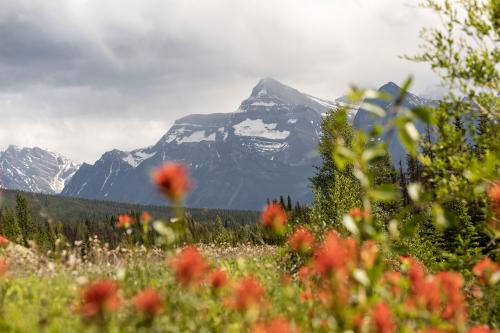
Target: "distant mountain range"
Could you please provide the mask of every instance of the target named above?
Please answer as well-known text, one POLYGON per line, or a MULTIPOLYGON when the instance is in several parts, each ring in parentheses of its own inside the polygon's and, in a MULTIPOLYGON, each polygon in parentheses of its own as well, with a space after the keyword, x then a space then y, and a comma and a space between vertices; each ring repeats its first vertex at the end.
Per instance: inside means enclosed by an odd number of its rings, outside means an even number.
POLYGON ((20 148, 11 144, 4 152, 0 152, 0 188, 16 189, 33 192, 39 192, 51 194, 60 193, 81 165, 59 154, 47 151, 37 147, 33 148, 20 148))
MULTIPOLYGON (((267 78, 259 81, 248 98, 243 101, 235 113, 195 114, 177 120, 167 133, 154 145, 126 152, 118 150, 108 151, 92 165, 83 163, 76 172, 58 173, 49 173, 56 179, 63 174, 68 177, 58 182, 54 180, 42 182, 53 185, 43 186, 38 184, 37 172, 29 172, 30 164, 20 154, 14 155, 14 151, 22 149, 9 147, 9 163, 1 169, 6 180, 0 185, 9 188, 18 188, 30 191, 52 193, 60 192, 64 196, 147 204, 166 204, 164 200, 150 183, 150 172, 165 161, 182 161, 189 167, 195 186, 186 203, 190 207, 245 209, 260 209, 267 199, 287 195, 301 202, 310 202, 313 198, 309 181, 314 172, 313 166, 320 164, 320 157, 314 152, 319 140, 322 117, 328 109, 347 105, 349 109, 349 118, 355 127, 367 131, 378 121, 368 111, 349 104, 345 98, 329 101, 300 92, 273 79, 267 78), (19 162, 14 163, 13 156, 20 156, 19 162), (16 172, 15 180, 9 179, 16 172), (19 169, 17 165, 23 165, 25 169, 19 169), (17 174, 17 169, 25 171, 17 174), (24 178, 29 180, 22 184, 24 178)), ((389 149, 396 165, 405 155, 396 137, 389 149)), ((403 102, 407 107, 432 102, 409 93, 403 102)), ((401 89, 392 82, 379 89, 395 98, 401 89)), ((392 102, 373 100, 372 102, 388 110, 393 106, 392 102)), ((62 164, 70 162, 77 169, 77 164, 66 159, 62 164)), ((56 169, 45 167, 32 167, 36 169, 56 169)), ((34 147, 40 155, 42 150, 34 147)), ((0 159, 4 160, 5 152, 0 159)))
POLYGON ((243 101, 236 112, 201 115, 191 115, 177 120, 167 133, 153 146, 128 152, 114 150, 106 153, 93 165, 84 164, 61 193, 68 196, 152 204, 160 204, 165 202, 150 183, 150 171, 165 161, 182 161, 188 165, 195 183, 195 188, 185 203, 190 207, 261 209, 267 198, 275 198, 281 195, 290 195, 295 201, 310 202, 312 197, 308 179, 314 173, 313 165, 320 163, 314 151, 318 143, 322 116, 329 108, 336 107, 338 103, 317 98, 300 92, 273 79, 261 79, 253 89, 249 98, 243 101))

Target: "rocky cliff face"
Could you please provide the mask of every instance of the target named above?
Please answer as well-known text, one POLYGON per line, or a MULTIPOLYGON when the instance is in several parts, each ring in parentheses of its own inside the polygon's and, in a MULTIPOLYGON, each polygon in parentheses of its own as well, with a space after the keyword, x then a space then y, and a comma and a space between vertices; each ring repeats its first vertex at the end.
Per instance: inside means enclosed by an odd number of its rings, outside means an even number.
POLYGON ((0 187, 11 189, 16 189, 33 192, 41 192, 51 194, 60 193, 80 166, 79 164, 65 157, 55 153, 47 151, 37 147, 33 148, 22 148, 10 145, 5 152, 0 152, 0 187))
POLYGON ((291 195, 293 199, 308 203, 312 198, 308 178, 313 175, 314 167, 320 161, 314 152, 318 142, 322 115, 329 108, 337 106, 337 102, 326 101, 300 92, 277 81, 269 78, 260 81, 253 89, 250 97, 243 101, 236 112, 204 115, 191 115, 177 120, 168 132, 153 146, 128 152, 114 150, 106 153, 93 165, 84 164, 61 194, 93 199, 103 199, 151 204, 161 204, 165 202, 150 184, 150 171, 165 161, 182 161, 189 166, 196 187, 186 201, 187 206, 250 209, 261 209, 267 198, 274 198, 280 195, 291 195))

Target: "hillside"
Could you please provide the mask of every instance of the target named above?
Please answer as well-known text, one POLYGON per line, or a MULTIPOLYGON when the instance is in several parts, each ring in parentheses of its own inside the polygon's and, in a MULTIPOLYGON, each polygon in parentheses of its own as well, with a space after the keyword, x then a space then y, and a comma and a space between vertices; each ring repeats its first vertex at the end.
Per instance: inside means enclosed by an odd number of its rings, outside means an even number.
MULTIPOLYGON (((106 201, 92 200, 26 192, 20 192, 12 190, 2 190, 0 193, 0 211, 4 208, 15 209, 15 197, 17 193, 22 193, 23 196, 27 197, 33 218, 39 222, 47 221, 49 219, 66 223, 75 223, 87 221, 109 221, 111 218, 121 214, 133 212, 149 212, 153 218, 169 218, 173 216, 173 212, 171 207, 163 206, 150 206, 134 204, 120 203, 106 201)), ((258 221, 259 213, 254 211, 227 210, 217 209, 188 209, 187 213, 191 216, 194 221, 201 223, 212 223, 218 215, 225 224, 251 224, 258 221)))

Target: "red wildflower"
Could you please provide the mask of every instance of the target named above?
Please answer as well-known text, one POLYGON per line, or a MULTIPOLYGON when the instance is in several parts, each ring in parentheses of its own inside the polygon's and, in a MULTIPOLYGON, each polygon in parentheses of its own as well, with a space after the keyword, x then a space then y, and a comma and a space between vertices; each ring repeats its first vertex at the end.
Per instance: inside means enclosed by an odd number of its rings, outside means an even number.
POLYGON ((452 272, 441 272, 436 275, 436 277, 440 284, 441 290, 445 297, 445 307, 442 313, 442 317, 445 319, 455 318, 459 319, 463 319, 466 313, 464 296, 463 295, 461 289, 464 283, 463 278, 460 274, 452 272))
POLYGON ((387 283, 389 286, 392 294, 397 297, 401 294, 401 273, 395 271, 385 272, 383 279, 383 281, 387 283))
POLYGON ((482 260, 477 263, 476 264, 473 268, 472 271, 477 277, 478 275, 479 280, 484 283, 489 283, 491 279, 491 277, 495 275, 500 269, 500 265, 495 262, 492 261, 489 257, 485 256, 482 260))
POLYGON ((228 276, 226 272, 220 269, 218 270, 213 271, 210 277, 210 286, 215 290, 217 290, 227 285, 228 281, 228 276))
POLYGON ((154 182, 160 191, 168 197, 171 201, 177 202, 183 199, 191 187, 191 183, 188 176, 187 168, 183 164, 175 163, 166 163, 153 172, 152 177, 154 182))
POLYGON ((310 231, 303 227, 301 227, 294 232, 294 234, 290 236, 289 241, 291 248, 296 251, 303 253, 307 253, 311 251, 314 245, 314 237, 310 231))
POLYGON ((141 214, 140 218, 140 222, 143 223, 148 223, 150 222, 152 218, 150 214, 146 211, 145 211, 141 214))
POLYGON ((305 283, 308 281, 311 274, 311 269, 307 266, 303 266, 298 270, 297 275, 297 276, 300 282, 305 283))
POLYGON ((271 229, 275 232, 280 234, 284 232, 284 228, 287 222, 288 217, 287 214, 281 205, 276 203, 272 203, 267 205, 263 211, 261 215, 261 223, 266 227, 271 229))
POLYGON ((133 218, 130 215, 126 214, 122 214, 118 216, 118 219, 116 225, 119 228, 129 228, 134 222, 133 218))
POLYGON ((425 272, 423 264, 416 260, 410 257, 404 257, 400 259, 408 268, 408 275, 411 283, 411 287, 413 292, 418 294, 419 290, 423 289, 423 286, 425 278, 425 272))
POLYGON ((298 332, 289 321, 282 317, 273 318, 269 323, 265 324, 259 323, 253 326, 251 333, 296 333, 298 332))
POLYGON ((347 263, 348 259, 348 252, 341 239, 335 231, 330 231, 327 235, 325 240, 322 246, 317 250, 314 255, 314 260, 315 270, 320 274, 326 276, 330 276, 335 270, 340 269, 344 269, 347 263))
POLYGON ((257 305, 263 301, 264 290, 258 280, 252 277, 247 277, 240 280, 237 286, 234 291, 234 301, 233 305, 236 310, 243 311, 247 310, 252 307, 257 305))
POLYGON ((134 300, 134 304, 136 311, 142 313, 148 317, 153 317, 159 314, 163 309, 163 303, 160 295, 157 290, 151 289, 145 289, 135 296, 134 300))
POLYGON ((0 247, 6 247, 8 245, 9 241, 7 238, 1 235, 0 236, 0 247))
POLYGON ((9 263, 4 259, 0 259, 0 277, 6 274, 9 269, 9 263))
POLYGON ((378 256, 379 250, 378 246, 375 241, 371 240, 367 240, 362 244, 360 255, 362 260, 365 267, 369 269, 373 267, 378 256))
POLYGON ((490 329, 487 325, 477 325, 479 326, 474 326, 468 329, 467 333, 494 333, 494 331, 490 329))
POLYGON ((292 281, 292 276, 286 273, 281 276, 281 282, 283 285, 287 285, 291 283, 292 281))
POLYGON ((488 195, 493 204, 500 206, 500 180, 490 187, 488 191, 488 195))
POLYGON ((106 280, 97 280, 86 286, 81 292, 80 298, 81 302, 81 314, 85 317, 89 318, 97 316, 97 315, 102 316, 105 311, 112 311, 117 309, 120 304, 120 299, 117 294, 118 290, 118 286, 114 281, 106 280))
POLYGON ((349 212, 348 215, 354 219, 360 219, 364 217, 364 214, 361 208, 355 207, 356 208, 352 208, 349 212))
POLYGON ((390 308, 384 303, 378 303, 375 307, 372 313, 372 319, 375 325, 376 329, 378 333, 389 333, 395 331, 395 326, 390 308))
POLYGON ((303 302, 308 301, 312 299, 313 298, 313 294, 312 293, 310 290, 306 290, 302 292, 301 291, 300 298, 303 302))
POLYGON ((208 267, 207 263, 203 257, 195 247, 191 246, 185 246, 181 251, 177 258, 173 259, 171 265, 175 272, 175 276, 178 282, 186 286, 192 286, 202 281, 207 271, 208 267))

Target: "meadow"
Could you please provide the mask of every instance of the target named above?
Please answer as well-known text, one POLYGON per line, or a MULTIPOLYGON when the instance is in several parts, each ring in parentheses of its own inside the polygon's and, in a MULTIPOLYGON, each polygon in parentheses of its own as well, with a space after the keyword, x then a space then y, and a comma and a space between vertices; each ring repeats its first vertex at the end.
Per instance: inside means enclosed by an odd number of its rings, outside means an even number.
POLYGON ((410 59, 428 64, 439 74, 448 93, 434 105, 407 108, 402 103, 413 79, 403 82, 401 96, 394 98, 378 91, 353 87, 347 96, 381 120, 368 133, 356 130, 349 122, 345 108, 332 109, 324 116, 318 152, 323 159, 310 183, 317 199, 309 205, 292 208, 277 200, 270 201, 251 223, 252 212, 242 213, 231 223, 216 214, 208 223, 196 222, 182 204, 192 188, 188 170, 181 162, 170 162, 158 167, 152 174, 152 181, 171 207, 168 214, 116 210, 102 220, 66 223, 48 218, 40 224, 31 217, 30 202, 22 193, 10 199, 11 207, 1 212, 0 234, 0 332, 244 332, 263 333, 312 332, 376 332, 479 333, 498 332, 500 325, 500 158, 499 77, 498 73, 499 1, 425 1, 423 6, 439 13, 443 27, 424 30, 422 53, 410 59), (408 155, 404 168, 402 161, 399 170, 391 165, 387 139, 394 132, 408 155), (392 107, 384 111, 371 100, 390 100, 392 107), (423 124, 427 133, 423 134, 416 129, 423 124), (457 38, 460 33, 473 38, 457 38))

